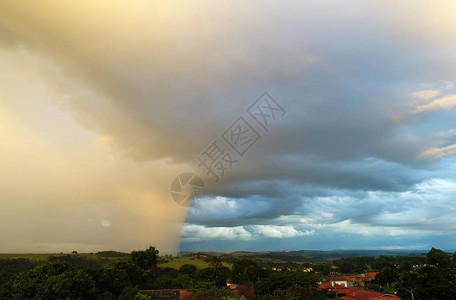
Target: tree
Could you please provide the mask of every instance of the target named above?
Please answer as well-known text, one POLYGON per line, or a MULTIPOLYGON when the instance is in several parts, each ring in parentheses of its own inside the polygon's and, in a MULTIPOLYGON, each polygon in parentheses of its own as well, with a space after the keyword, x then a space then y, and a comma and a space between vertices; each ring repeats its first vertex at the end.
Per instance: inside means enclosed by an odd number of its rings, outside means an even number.
POLYGON ((175 288, 184 289, 188 289, 192 287, 194 282, 193 278, 191 275, 185 274, 181 274, 175 278, 173 284, 173 285, 175 288))
POLYGON ((144 251, 132 251, 131 254, 131 259, 134 264, 135 264, 139 267, 145 270, 149 270, 156 266, 159 251, 155 249, 155 247, 150 246, 149 248, 144 251))
POLYGON ((434 265, 429 266, 422 266, 410 271, 400 274, 399 284, 397 285, 398 291, 398 296, 405 300, 408 299, 441 299, 452 300, 456 299, 456 293, 455 274, 450 272, 446 269, 440 268, 434 265))
POLYGON ((352 262, 345 258, 343 258, 334 261, 334 265, 336 265, 341 273, 353 273, 356 267, 352 262))
POLYGON ((209 300, 218 300, 226 298, 230 299, 233 298, 237 299, 237 296, 231 291, 215 286, 213 283, 209 282, 200 282, 195 288, 191 289, 192 295, 192 300, 198 300, 202 299, 209 300))
POLYGON ((389 286, 393 283, 398 281, 399 277, 399 276, 396 270, 390 267, 385 267, 375 276, 375 280, 378 284, 383 285, 389 286))
POLYGON ((108 292, 112 293, 116 298, 123 293, 125 288, 132 286, 134 287, 138 286, 142 286, 146 280, 144 270, 143 270, 134 264, 130 262, 119 262, 109 266, 101 270, 101 273, 97 277, 97 286, 100 291, 104 292, 108 292))
POLYGON ((213 256, 209 262, 209 267, 214 268, 219 268, 223 266, 221 261, 218 257, 214 256, 213 256))
POLYGON ((234 296, 226 296, 221 299, 223 300, 245 300, 247 299, 243 296, 242 295, 239 299, 237 296, 232 297, 234 296))
POLYGON ((231 274, 231 272, 229 268, 222 266, 220 267, 210 267, 199 270, 197 274, 197 278, 201 281, 206 282, 213 282, 215 286, 222 287, 226 286, 226 283, 228 279, 231 274))
POLYGON ((326 300, 327 296, 325 292, 315 290, 311 287, 304 287, 294 286, 284 290, 278 290, 274 291, 273 295, 273 299, 282 300, 282 299, 295 300, 326 300))
POLYGON ((332 265, 326 264, 328 263, 324 263, 322 264, 318 264, 314 266, 313 267, 315 271, 325 276, 329 276, 333 270, 331 266, 332 265))
POLYGON ((151 300, 149 299, 151 298, 146 295, 140 294, 139 290, 136 288, 130 285, 124 288, 122 292, 116 299, 117 300, 129 300, 136 299, 137 295, 139 297, 144 296, 149 298, 145 298, 151 300))
POLYGON ((184 264, 179 268, 179 272, 183 274, 192 275, 197 271, 197 267, 195 265, 191 264, 184 264))
POLYGON ((134 300, 151 300, 151 297, 147 295, 143 294, 139 292, 138 292, 133 299, 134 300))
POLYGON ((292 287, 309 287, 316 286, 316 277, 314 274, 301 272, 273 272, 269 277, 264 279, 256 284, 255 287, 256 294, 262 295, 271 294, 271 295, 277 290, 286 290, 292 287))
POLYGON ((84 271, 79 269, 74 269, 66 263, 59 262, 41 265, 27 272, 21 273, 12 281, 7 295, 1 295, 8 299, 95 299, 96 293, 94 282, 91 276, 84 271))
POLYGON ((69 270, 57 275, 49 277, 43 285, 39 292, 43 300, 44 299, 95 299, 95 286, 91 277, 85 272, 81 270, 69 270))
POLYGON ((439 249, 432 248, 427 255, 427 260, 428 264, 435 265, 439 267, 440 268, 449 268, 451 265, 451 260, 450 256, 446 253, 439 249))
POLYGON ((267 277, 263 269, 259 267, 255 261, 247 259, 241 259, 239 260, 235 260, 232 265, 232 270, 231 281, 238 283, 255 282, 259 280, 258 279, 262 277, 267 277))

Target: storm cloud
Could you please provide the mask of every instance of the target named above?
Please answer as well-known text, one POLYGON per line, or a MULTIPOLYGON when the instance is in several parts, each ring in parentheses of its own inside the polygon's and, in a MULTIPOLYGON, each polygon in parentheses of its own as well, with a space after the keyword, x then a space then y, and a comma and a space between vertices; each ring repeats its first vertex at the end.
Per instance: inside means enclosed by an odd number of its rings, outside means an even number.
MULTIPOLYGON (((30 122, 32 113, 23 112, 30 100, 39 111, 42 99, 50 99, 47 105, 63 116, 48 121, 57 128, 61 117, 72 121, 69 136, 78 130, 90 133, 91 142, 106 149, 109 164, 118 169, 99 175, 105 188, 85 187, 78 199, 88 195, 89 200, 73 200, 81 218, 112 232, 112 237, 102 246, 127 248, 167 238, 158 234, 159 224, 170 224, 170 239, 177 240, 176 226, 183 225, 180 249, 226 249, 226 240, 240 240, 239 249, 274 248, 277 238, 283 242, 283 248, 349 248, 354 246, 339 244, 331 245, 328 241, 341 234, 352 237, 360 247, 429 247, 431 234, 444 236, 435 246, 452 247, 446 241, 456 225, 447 220, 456 207, 451 203, 455 191, 454 155, 456 151, 455 96, 456 44, 455 5, 449 1, 440 7, 424 2, 349 2, 315 1, 267 2, 142 1, 129 5, 116 0, 66 4, 55 1, 42 2, 39 9, 25 2, 6 1, 0 4, 0 53, 2 70, 10 70, 14 76, 3 75, 1 105, 15 120, 19 115, 30 128, 45 121, 30 122), (244 117, 261 134, 261 139, 217 183, 195 159, 240 116, 244 117), (202 176, 207 186, 206 195, 192 204, 184 221, 186 210, 176 205, 168 195, 169 183, 181 172, 192 172, 202 176), (247 113, 248 107, 266 90, 287 113, 273 122, 266 133, 247 113), (35 79, 44 90, 39 98, 21 88, 27 81, 13 85, 22 74, 35 79), (159 218, 149 229, 145 223, 133 225, 135 217, 145 206, 152 211, 145 218, 159 218), (97 216, 84 216, 82 205, 96 205, 97 216), (112 191, 107 188, 120 182, 126 185, 122 191, 112 191), (113 215, 104 216, 102 207, 111 207, 114 203, 124 203, 109 210, 113 215), (126 237, 126 244, 114 242, 116 234, 126 237), (141 205, 134 201, 136 193, 141 193, 141 205), (129 233, 139 229, 142 234, 133 238, 129 233)), ((75 163, 93 155, 84 151, 59 148, 56 155, 70 158, 75 163), (68 151, 81 151, 81 155, 71 156, 68 151)), ((98 233, 85 240, 82 226, 76 238, 91 246, 98 233)), ((61 195, 51 196, 50 204, 75 191, 64 189, 61 195)), ((39 138, 54 146, 60 142, 45 134, 39 138)), ((77 177, 96 172, 88 166, 77 177)), ((20 198, 13 190, 1 198, 20 198)), ((52 241, 60 241, 62 234, 57 232, 52 241)), ((165 243, 170 250, 175 243, 165 243)))

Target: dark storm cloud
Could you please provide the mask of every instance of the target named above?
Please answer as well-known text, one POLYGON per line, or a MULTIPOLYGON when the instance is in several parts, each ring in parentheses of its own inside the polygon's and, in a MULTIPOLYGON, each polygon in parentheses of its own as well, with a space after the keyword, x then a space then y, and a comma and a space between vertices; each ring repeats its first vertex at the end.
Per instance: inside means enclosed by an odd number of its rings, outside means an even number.
MULTIPOLYGON (((358 2, 349 9, 344 3, 322 2, 293 3, 288 5, 268 3, 260 10, 250 4, 239 13, 235 3, 227 12, 213 5, 176 12, 168 7, 163 8, 167 13, 165 19, 151 18, 143 23, 120 14, 92 23, 89 16, 77 18, 69 13, 43 23, 43 15, 34 15, 29 8, 21 11, 12 5, 4 4, 4 44, 18 36, 38 54, 52 57, 87 93, 98 97, 97 102, 90 97, 65 98, 62 102, 81 124, 102 135, 112 136, 123 157, 142 162, 168 158, 171 163, 185 163, 202 173, 204 169, 197 169, 196 156, 225 130, 264 91, 268 91, 287 111, 286 115, 271 126, 270 133, 260 132, 264 136, 220 183, 209 184, 209 196, 233 198, 237 208, 222 215, 209 212, 196 205, 188 217, 188 223, 201 225, 230 226, 267 224, 282 216, 311 214, 322 209, 332 215, 319 221, 331 224, 347 220, 359 223, 378 225, 375 216, 385 208, 385 203, 373 201, 369 192, 398 194, 406 192, 436 175, 434 162, 418 158, 426 149, 434 147, 435 138, 424 134, 420 125, 426 122, 436 129, 442 126, 439 120, 410 115, 410 93, 419 89, 418 84, 454 76, 455 52, 445 51, 449 37, 424 32, 421 36, 386 8, 380 11, 377 6, 358 2), (323 199, 334 199, 337 209, 315 205, 323 199), (78 25, 79 33, 66 25, 73 22, 78 25), (339 209, 349 205, 349 210, 339 209)), ((412 24, 421 27, 419 19, 400 6, 401 11, 412 24)), ((392 209, 397 212, 406 210, 403 205, 393 205, 392 209)), ((60 91, 65 83, 57 81, 54 88, 60 91)), ((424 6, 417 16, 426 16, 424 6)), ((446 127, 450 126, 452 118, 447 117, 446 127)))

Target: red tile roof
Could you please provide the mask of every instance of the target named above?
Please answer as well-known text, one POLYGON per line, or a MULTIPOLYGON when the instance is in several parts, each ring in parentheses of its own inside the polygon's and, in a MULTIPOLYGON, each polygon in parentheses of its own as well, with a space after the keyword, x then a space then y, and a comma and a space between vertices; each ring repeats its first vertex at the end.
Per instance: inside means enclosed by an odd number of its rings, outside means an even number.
POLYGON ((328 281, 345 281, 352 282, 355 276, 351 275, 347 275, 347 276, 328 277, 328 281))
POLYGON ((333 286, 331 282, 327 282, 329 283, 323 283, 318 286, 317 289, 322 290, 327 290, 327 293, 330 294, 335 294, 337 289, 337 294, 340 295, 342 295, 347 294, 360 289, 361 288, 353 287, 344 287, 346 286, 339 284, 334 284, 333 286))
POLYGON ((191 300, 192 294, 192 292, 185 290, 180 290, 179 300, 191 300))
POLYGON ((332 288, 332 283, 330 282, 326 282, 328 283, 322 283, 316 288, 321 290, 325 289, 329 289, 332 288))
POLYGON ((253 288, 249 286, 245 285, 237 284, 229 284, 225 289, 233 292, 239 297, 243 296, 247 299, 250 299, 255 297, 255 293, 253 288))
POLYGON ((379 273, 377 272, 370 272, 363 274, 349 275, 333 277, 328 277, 327 280, 331 282, 332 281, 343 281, 352 282, 364 287, 364 283, 370 283, 373 278, 379 273))
POLYGON ((400 300, 400 298, 396 296, 374 291, 359 289, 361 290, 354 291, 345 295, 339 299, 346 300, 382 300, 391 299, 400 300))
POLYGON ((366 279, 370 280, 371 277, 372 279, 376 277, 375 276, 380 272, 369 272, 365 274, 366 279))

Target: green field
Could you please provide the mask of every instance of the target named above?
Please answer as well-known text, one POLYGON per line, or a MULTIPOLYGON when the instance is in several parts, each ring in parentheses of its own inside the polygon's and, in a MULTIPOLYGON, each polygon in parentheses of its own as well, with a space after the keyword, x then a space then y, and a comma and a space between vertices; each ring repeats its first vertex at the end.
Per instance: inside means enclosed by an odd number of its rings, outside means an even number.
POLYGON ((72 256, 84 259, 103 262, 108 263, 127 259, 123 257, 107 257, 99 255, 95 253, 80 253, 76 254, 68 253, 32 253, 18 254, 4 253, 0 253, 0 259, 13 259, 22 258, 30 260, 30 261, 39 263, 48 261, 50 257, 57 257, 72 256))
MULTIPOLYGON (((204 268, 208 267, 208 263, 206 263, 203 259, 191 257, 176 257, 172 258, 165 258, 169 261, 164 263, 159 261, 158 266, 161 267, 167 267, 177 269, 179 269, 182 265, 187 264, 192 264, 196 266, 198 268, 204 268)), ((223 265, 229 268, 231 268, 231 264, 224 262, 223 261, 223 265)))
MULTIPOLYGON (((37 263, 44 262, 48 261, 49 257, 54 256, 64 256, 69 255, 96 261, 102 261, 107 262, 112 261, 114 262, 128 258, 112 257, 102 257, 94 253, 86 253, 72 254, 68 253, 60 254, 62 253, 32 254, 5 254, 0 253, 0 259, 9 259, 24 258, 37 263)), ((171 268, 178 269, 185 264, 192 264, 199 268, 204 268, 208 267, 208 263, 203 260, 204 259, 185 256, 186 257, 174 257, 170 258, 166 257, 163 257, 159 260, 158 265, 160 267, 167 267, 171 268), (161 262, 166 259, 169 262, 161 262)), ((231 268, 231 264, 224 262, 223 263, 224 266, 231 268)))
POLYGON ((23 258, 38 262, 41 261, 47 261, 50 256, 63 256, 66 254, 29 254, 31 253, 25 254, 16 254, 0 253, 0 259, 12 259, 23 258))

